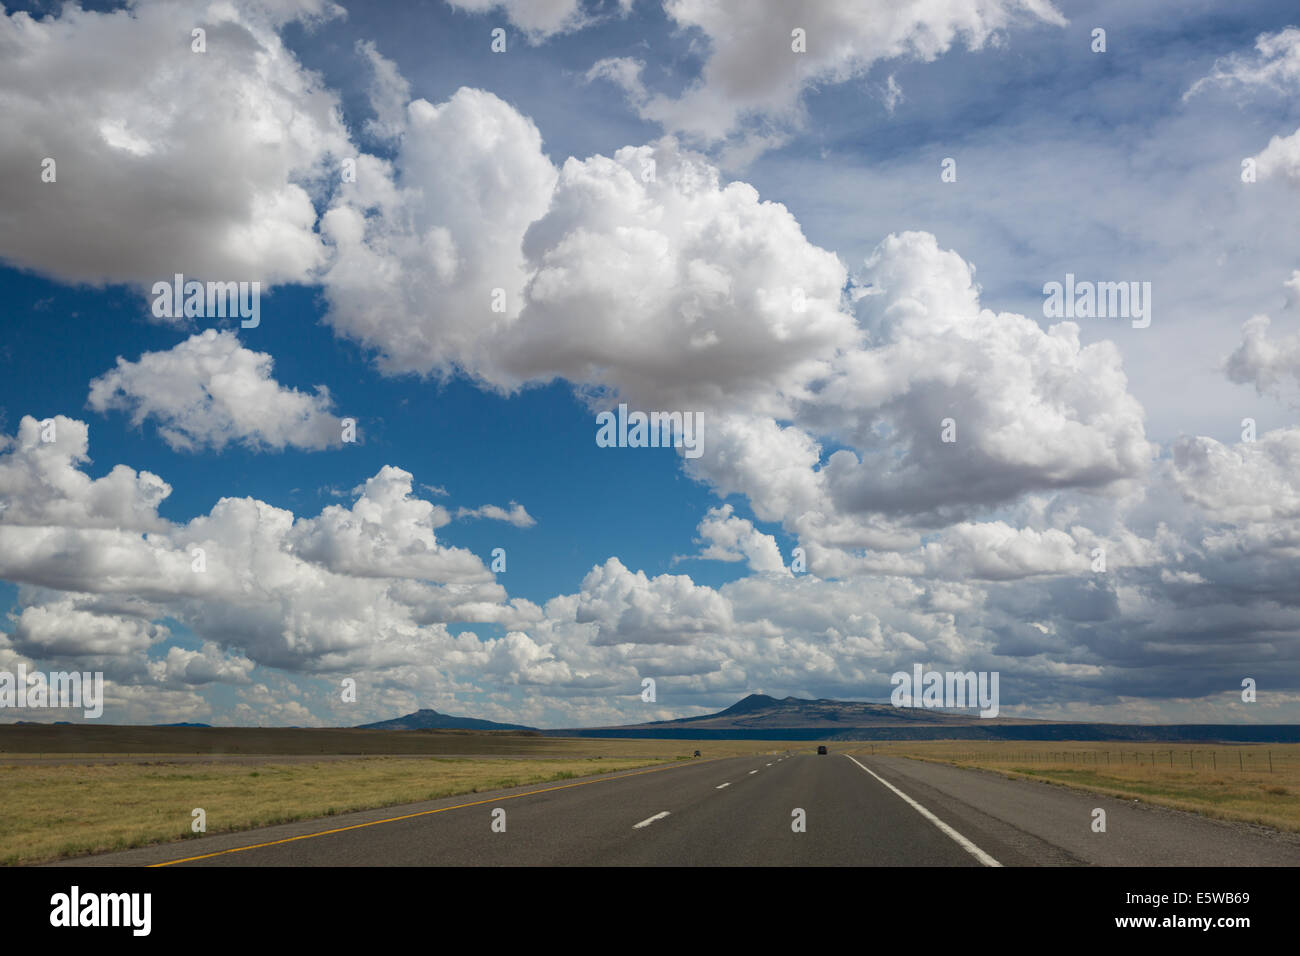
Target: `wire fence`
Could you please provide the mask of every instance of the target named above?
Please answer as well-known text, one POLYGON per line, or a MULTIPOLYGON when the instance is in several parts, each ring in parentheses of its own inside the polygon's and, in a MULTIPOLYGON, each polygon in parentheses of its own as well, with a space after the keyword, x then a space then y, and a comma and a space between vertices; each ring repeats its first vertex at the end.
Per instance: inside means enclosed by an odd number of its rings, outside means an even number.
POLYGON ((1231 746, 1208 748, 1147 747, 1064 749, 1039 748, 1019 750, 991 747, 974 750, 954 750, 887 744, 871 744, 871 753, 913 752, 918 755, 956 762, 985 764, 990 763, 1038 766, 1093 768, 1132 768, 1145 767, 1155 770, 1188 770, 1224 772, 1276 773, 1300 768, 1300 748, 1284 747, 1231 746))

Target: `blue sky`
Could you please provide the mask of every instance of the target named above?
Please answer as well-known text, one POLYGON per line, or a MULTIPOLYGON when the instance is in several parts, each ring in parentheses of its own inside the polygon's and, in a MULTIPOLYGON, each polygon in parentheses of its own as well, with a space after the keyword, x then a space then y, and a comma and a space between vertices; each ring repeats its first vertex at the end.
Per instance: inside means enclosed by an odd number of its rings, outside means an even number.
MULTIPOLYGON (((593 444, 594 422, 564 383, 536 387, 510 397, 482 391, 460 377, 443 382, 378 375, 359 352, 340 343, 319 325, 314 291, 299 287, 276 291, 276 320, 257 329, 257 348, 274 354, 277 381, 302 391, 326 381, 340 409, 359 420, 362 439, 343 453, 288 450, 267 454, 235 446, 218 455, 179 454, 160 441, 152 425, 136 428, 121 415, 94 416, 94 462, 86 473, 98 478, 121 460, 165 476, 175 489, 158 510, 163 516, 178 521, 208 510, 223 496, 250 496, 286 509, 315 511, 344 497, 386 463, 397 461, 421 483, 440 487, 457 504, 521 501, 547 532, 495 522, 464 521, 447 529, 447 540, 485 556, 495 547, 507 547, 511 592, 538 602, 574 585, 593 564, 616 552, 657 573, 672 570, 674 555, 689 552, 699 515, 716 502, 707 490, 681 476, 676 454, 670 448, 631 457, 593 444)), ((127 290, 79 290, 6 269, 6 295, 29 304, 23 319, 13 324, 7 345, 14 374, 6 377, 2 390, 7 432, 22 414, 41 417, 84 411, 86 383, 113 366, 117 358, 170 347, 188 336, 159 328, 142 313, 140 296, 127 290), (58 355, 58 361, 32 363, 33 357, 58 355)), ((696 567, 702 581, 715 585, 738 576, 738 569, 710 562, 696 567)))
POLYGON ((1288 4, 902 4, 895 17, 850 6, 605 3, 287 4, 16 5, 6 9, 0 91, 6 98, 0 298, 6 305, 0 381, 0 665, 104 670, 112 722, 355 724, 423 707, 553 727, 705 713, 751 692, 884 699, 890 672, 913 665, 1001 671, 1004 713, 1072 719, 1281 722, 1300 718, 1295 575, 1299 269, 1294 205, 1300 185, 1300 35, 1288 4), (670 449, 597 447, 594 414, 617 403, 702 414, 706 454, 695 462, 670 449), (1043 284, 1066 276, 1153 284, 1152 326, 1099 316, 1060 326, 1043 315, 1043 284), (154 318, 149 286, 173 276, 262 283, 262 321, 154 318), (203 541, 214 568, 197 591, 187 555, 203 541), (1270 688, 1253 707, 1239 700, 1243 676, 1270 688), (951 414, 960 436, 950 449, 934 437, 951 414), (43 444, 38 424, 53 418, 66 438, 43 444), (337 699, 345 676, 364 689, 356 704, 337 699), (338 420, 355 418, 361 440, 340 442, 338 420), (789 28, 803 24, 808 52, 789 50, 789 28), (661 684, 653 706, 639 699, 644 675, 661 684), (40 182, 43 157, 58 159, 58 181, 40 182), (1258 159, 1259 181, 1241 182, 1242 159, 1258 159), (492 288, 506 292, 504 315, 485 307, 492 288), (206 51, 188 48, 194 25, 205 24, 206 51), (493 548, 506 549, 506 573, 490 571, 493 548), (956 158, 957 182, 940 181, 944 158, 956 158), (337 175, 345 158, 358 159, 356 182, 337 175))

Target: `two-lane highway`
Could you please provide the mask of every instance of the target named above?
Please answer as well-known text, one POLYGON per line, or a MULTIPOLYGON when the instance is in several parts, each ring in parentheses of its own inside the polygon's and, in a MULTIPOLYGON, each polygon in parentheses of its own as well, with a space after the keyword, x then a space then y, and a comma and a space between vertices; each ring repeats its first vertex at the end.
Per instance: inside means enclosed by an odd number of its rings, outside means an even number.
MULTIPOLYGON (((944 767, 851 754, 801 752, 695 761, 574 781, 450 799, 99 856, 80 862, 109 865, 345 866, 368 865, 425 866, 1007 866, 1105 863, 1109 852, 1121 863, 1126 847, 1142 846, 1143 833, 1095 834, 1090 831, 1091 809, 1108 798, 944 767)), ((1285 835, 1250 834, 1184 813, 1147 818, 1125 805, 1113 811, 1149 831, 1145 837, 1180 847, 1184 865, 1207 852, 1241 851, 1260 864, 1300 863, 1300 848, 1285 835)))
POLYGON ((476 795, 355 824, 342 817, 280 838, 267 830, 233 836, 234 844, 204 851, 204 840, 95 858, 92 862, 182 865, 293 866, 399 865, 404 866, 621 865, 981 865, 974 856, 846 756, 800 753, 701 761, 562 784, 542 785, 499 795, 476 795))

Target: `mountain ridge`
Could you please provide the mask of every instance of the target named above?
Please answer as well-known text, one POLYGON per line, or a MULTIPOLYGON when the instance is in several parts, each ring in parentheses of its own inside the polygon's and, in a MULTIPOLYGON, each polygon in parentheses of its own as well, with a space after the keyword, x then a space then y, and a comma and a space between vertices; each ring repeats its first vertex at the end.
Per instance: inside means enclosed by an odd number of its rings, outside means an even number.
POLYGON ((1008 717, 980 718, 976 714, 822 698, 775 697, 753 692, 720 711, 709 714, 617 726, 541 729, 444 714, 425 708, 399 718, 362 725, 359 729, 408 730, 437 729, 491 730, 534 733, 552 737, 707 740, 745 739, 802 741, 954 739, 977 740, 1090 740, 1139 741, 1300 742, 1300 725, 1171 724, 1167 725, 1084 723, 1008 717))
POLYGON ((483 719, 444 714, 429 708, 421 708, 414 712, 392 719, 358 725, 356 729, 393 730, 414 730, 447 729, 532 731, 538 729, 525 725, 504 723, 483 719))

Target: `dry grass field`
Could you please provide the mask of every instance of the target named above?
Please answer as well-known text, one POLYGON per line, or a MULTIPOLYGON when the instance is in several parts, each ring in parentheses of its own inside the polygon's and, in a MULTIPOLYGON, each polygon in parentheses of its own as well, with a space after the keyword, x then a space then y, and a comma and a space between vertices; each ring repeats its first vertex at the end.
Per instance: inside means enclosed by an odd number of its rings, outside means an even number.
POLYGON ((854 752, 889 754, 996 771, 1007 775, 1038 779, 1107 794, 1200 813, 1212 817, 1261 824, 1283 830, 1300 831, 1300 744, 1215 745, 1049 742, 902 741, 840 745, 854 752))
MULTIPOLYGON (((641 747, 638 741, 551 737, 525 732, 452 730, 391 731, 336 728, 169 727, 97 725, 88 723, 67 725, 39 724, 0 724, 0 758, 17 754, 148 754, 232 756, 268 754, 319 755, 377 755, 422 754, 435 755, 574 756, 574 740, 582 739, 590 755, 640 753, 662 755, 669 752, 661 747, 641 747)), ((681 754, 688 742, 677 742, 671 753, 681 754)))

